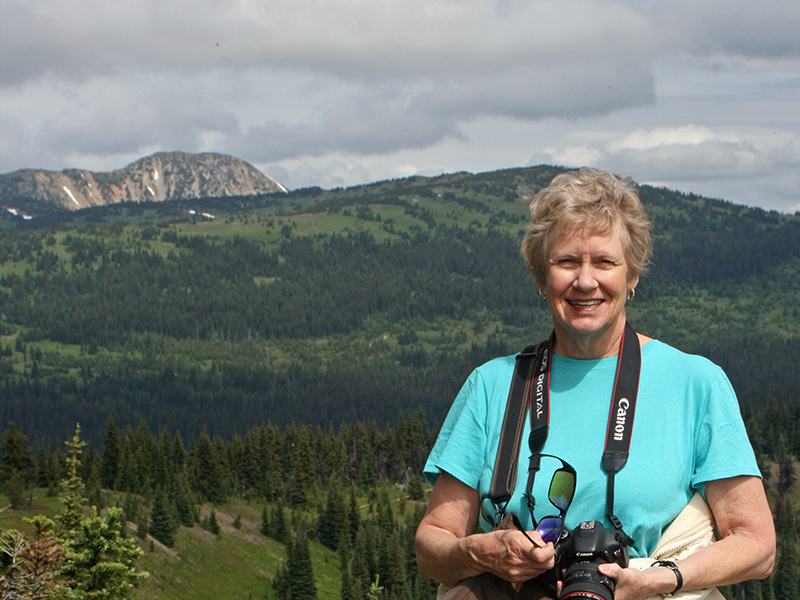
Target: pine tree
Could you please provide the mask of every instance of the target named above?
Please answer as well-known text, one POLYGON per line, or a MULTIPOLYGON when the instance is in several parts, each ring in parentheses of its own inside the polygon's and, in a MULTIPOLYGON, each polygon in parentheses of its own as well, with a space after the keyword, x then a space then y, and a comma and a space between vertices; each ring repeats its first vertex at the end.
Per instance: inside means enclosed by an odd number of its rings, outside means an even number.
POLYGON ((375 456, 372 445, 369 441, 365 441, 364 447, 359 465, 358 476, 358 485, 363 491, 374 487, 377 483, 377 473, 375 456))
POLYGON ((291 540, 291 536, 286 522, 282 503, 279 502, 275 507, 273 511, 273 515, 270 520, 271 528, 271 532, 270 534, 272 538, 288 547, 290 546, 291 540))
POLYGON ((169 547, 173 547, 175 539, 174 535, 175 529, 166 505, 166 499, 162 488, 158 488, 154 497, 150 515, 149 532, 152 537, 169 547))
POLYGON ((411 474, 409 478, 409 482, 406 489, 408 496, 410 500, 420 501, 424 500, 424 492, 420 478, 415 474, 411 474))
POLYGON ((399 533, 395 533, 386 539, 386 559, 385 578, 387 591, 395 598, 405 598, 407 594, 405 559, 399 533))
POLYGON ((347 511, 347 522, 349 533, 351 547, 355 545, 356 539, 360 526, 360 518, 356 495, 355 486, 351 486, 347 511))
POLYGON ((779 548, 779 557, 773 577, 774 591, 776 598, 781 600, 800 597, 800 558, 797 547, 798 542, 797 521, 791 500, 786 496, 780 504, 776 524, 776 528, 780 535, 779 548))
POLYGON ((174 507, 176 516, 180 525, 187 527, 192 527, 197 517, 194 502, 185 473, 181 473, 175 479, 170 492, 171 501, 174 507))
POLYGON ((78 474, 81 462, 82 449, 85 444, 80 438, 80 427, 78 423, 72 441, 65 442, 68 448, 67 463, 67 478, 61 482, 61 489, 60 500, 66 509, 57 519, 66 532, 70 532, 76 529, 83 519, 82 505, 88 500, 83 497, 84 484, 78 474))
POLYGON ((60 572, 60 578, 65 581, 59 596, 71 600, 80 600, 123 599, 131 596, 135 585, 138 581, 149 576, 148 572, 140 571, 133 564, 143 553, 132 538, 123 537, 122 532, 121 509, 114 507, 110 508, 106 517, 99 516, 96 507, 92 507, 92 514, 80 522, 79 526, 69 532, 63 542, 64 562, 60 572))
POLYGON ((261 518, 260 533, 265 536, 270 536, 271 530, 271 526, 267 510, 266 504, 262 507, 261 518))
POLYGON ((287 563, 287 581, 289 592, 289 600, 317 600, 317 591, 314 579, 314 575, 308 545, 308 541, 304 531, 300 528, 295 538, 287 563))
POLYGON ((192 482, 193 488, 201 498, 218 505, 225 500, 225 490, 224 475, 216 449, 205 429, 199 437, 197 447, 191 459, 192 482))
POLYGON ((101 481, 103 486, 108 489, 113 489, 117 480, 119 468, 121 449, 121 441, 114 421, 111 415, 109 415, 104 438, 101 474, 101 481))
POLYGON ((9 422, 0 442, 0 481, 6 481, 16 474, 24 485, 33 484, 36 478, 36 462, 28 447, 28 438, 18 430, 14 422, 9 422))
POLYGON ((215 535, 220 535, 221 531, 219 524, 217 520, 214 508, 212 507, 208 520, 208 531, 215 535))
POLYGON ((342 552, 340 554, 340 568, 342 575, 342 582, 340 590, 340 596, 341 600, 361 600, 356 596, 356 592, 353 583, 348 564, 346 553, 342 552))
POLYGON ((740 584, 742 593, 741 596, 744 600, 764 600, 762 593, 762 588, 761 581, 757 580, 749 580, 740 584))
POLYGON ((344 496, 337 482, 333 481, 329 487, 327 499, 324 511, 320 517, 319 528, 319 541, 324 545, 334 551, 338 549, 338 545, 346 528, 346 513, 344 496))
POLYGON ((315 483, 310 429, 306 426, 295 428, 293 440, 290 447, 290 477, 289 498, 292 506, 302 506, 309 502, 312 495, 313 489, 315 483))

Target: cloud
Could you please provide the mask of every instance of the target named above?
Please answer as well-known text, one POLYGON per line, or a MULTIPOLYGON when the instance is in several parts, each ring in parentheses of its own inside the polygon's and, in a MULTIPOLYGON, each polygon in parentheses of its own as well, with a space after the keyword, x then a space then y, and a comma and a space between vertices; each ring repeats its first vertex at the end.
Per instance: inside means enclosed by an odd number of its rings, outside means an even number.
POLYGON ((796 192, 800 177, 795 174, 800 163, 800 138, 793 134, 758 128, 732 131, 688 124, 683 126, 640 129, 579 145, 537 154, 530 159, 529 164, 552 163, 573 167, 589 165, 632 176, 637 181, 707 194, 753 205, 758 204, 789 211, 796 210, 800 198, 796 192))
POLYGON ((650 45, 647 18, 631 7, 592 0, 543 0, 536 2, 469 0, 276 0, 266 3, 244 0, 233 3, 222 0, 176 0, 166 3, 156 0, 122 0, 112 3, 88 0, 66 3, 55 0, 9 0, 0 31, 0 48, 16 55, 19 61, 2 61, 0 81, 18 81, 47 74, 68 77, 135 69, 141 70, 230 68, 271 68, 304 69, 359 80, 439 78, 494 71, 501 65, 517 66, 537 62, 570 62, 592 49, 598 57, 629 56, 634 48, 639 54, 650 45))
POLYGON ((113 160, 135 158, 154 150, 221 151, 276 168, 299 170, 288 178, 308 184, 311 174, 352 183, 360 176, 399 173, 395 164, 465 168, 498 168, 497 155, 524 162, 532 154, 543 162, 607 164, 669 181, 720 181, 715 177, 757 178, 778 168, 800 168, 790 137, 798 135, 797 103, 800 99, 800 38, 795 32, 800 13, 796 0, 778 0, 764 4, 716 0, 349 0, 115 0, 5 0, 0 37, 0 112, 6 133, 0 133, 0 171, 22 166, 114 168, 113 160))
POLYGON ((751 58, 792 58, 800 56, 800 37, 796 34, 800 21, 800 4, 794 0, 772 0, 768 2, 753 2, 746 0, 707 0, 700 2, 693 0, 663 0, 655 4, 653 16, 671 47, 681 48, 688 53, 706 55, 724 55, 751 58))

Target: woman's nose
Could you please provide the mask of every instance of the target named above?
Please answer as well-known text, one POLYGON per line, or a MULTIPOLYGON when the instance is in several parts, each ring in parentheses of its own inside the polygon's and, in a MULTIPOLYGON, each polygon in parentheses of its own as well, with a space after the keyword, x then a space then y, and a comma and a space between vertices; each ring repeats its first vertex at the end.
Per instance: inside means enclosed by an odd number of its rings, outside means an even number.
POLYGON ((594 270, 591 264, 587 263, 582 263, 579 269, 574 283, 575 287, 581 291, 591 291, 597 287, 597 283, 594 270))

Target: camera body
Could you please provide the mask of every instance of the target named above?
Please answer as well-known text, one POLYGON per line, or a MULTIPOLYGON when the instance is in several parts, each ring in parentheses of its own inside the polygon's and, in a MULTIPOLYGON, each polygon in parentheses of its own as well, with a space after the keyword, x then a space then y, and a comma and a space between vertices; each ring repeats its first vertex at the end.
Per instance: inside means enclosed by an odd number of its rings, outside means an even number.
POLYGON ((629 553, 625 534, 620 531, 605 528, 600 521, 583 521, 573 530, 565 533, 556 546, 556 559, 558 572, 562 573, 563 587, 559 600, 614 600, 615 582, 598 571, 598 565, 606 563, 616 563, 625 569, 629 564, 629 553))

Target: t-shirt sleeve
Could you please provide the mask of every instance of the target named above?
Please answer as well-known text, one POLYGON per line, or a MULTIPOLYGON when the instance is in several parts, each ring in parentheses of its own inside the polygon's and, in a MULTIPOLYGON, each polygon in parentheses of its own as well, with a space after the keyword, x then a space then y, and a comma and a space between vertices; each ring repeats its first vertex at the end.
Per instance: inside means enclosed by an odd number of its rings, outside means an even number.
POLYGON ((694 472, 692 478, 692 487, 702 490, 704 482, 744 475, 760 476, 754 453, 746 432, 735 393, 726 375, 720 370, 710 383, 705 411, 700 420, 697 441, 694 472))
POLYGON ((487 403, 484 383, 479 371, 475 370, 465 382, 452 405, 424 468, 424 475, 432 484, 440 473, 447 472, 471 488, 478 490, 485 459, 487 441, 486 426, 487 403))

